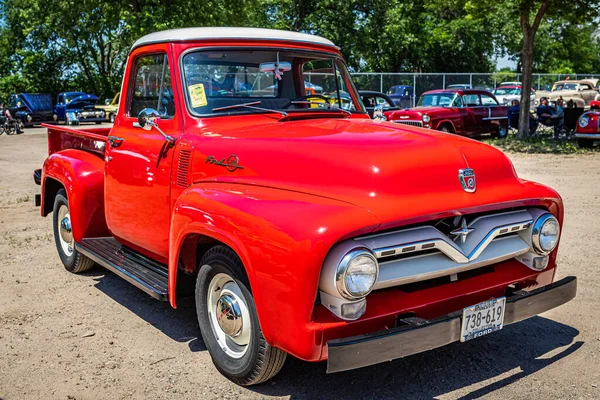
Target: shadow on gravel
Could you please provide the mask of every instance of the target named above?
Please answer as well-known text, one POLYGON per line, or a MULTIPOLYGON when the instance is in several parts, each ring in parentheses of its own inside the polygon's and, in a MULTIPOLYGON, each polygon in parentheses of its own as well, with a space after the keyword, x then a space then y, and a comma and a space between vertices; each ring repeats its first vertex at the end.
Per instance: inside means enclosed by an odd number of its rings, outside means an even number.
POLYGON ((205 351, 206 348, 201 338, 196 316, 195 303, 193 297, 184 298, 179 301, 177 309, 173 309, 168 302, 157 301, 139 289, 107 270, 97 267, 85 275, 93 276, 96 283, 95 287, 115 301, 172 339, 178 342, 188 342, 189 347, 192 352, 205 351))
POLYGON ((582 341, 573 342, 579 331, 573 328, 542 317, 535 317, 520 323, 508 326, 496 333, 465 343, 456 343, 424 353, 356 370, 326 375, 326 363, 309 363, 290 357, 281 372, 272 381, 248 389, 264 395, 290 396, 294 399, 341 399, 345 398, 360 399, 387 398, 417 399, 429 399, 491 379, 494 380, 460 398, 475 399, 511 384, 548 366, 575 352, 583 345, 582 341), (511 374, 497 381, 493 379, 506 372, 511 374))
MULTIPOLYGON (((569 326, 541 317, 535 317, 507 327, 498 332, 466 343, 456 343, 424 353, 397 360, 360 369, 328 375, 326 371, 326 363, 307 363, 290 356, 281 372, 272 380, 264 384, 247 388, 262 395, 283 396, 291 395, 293 399, 341 399, 345 398, 360 399, 386 398, 429 399, 486 381, 491 381, 465 395, 462 399, 475 399, 511 384, 548 366, 577 351, 585 342, 574 340, 580 332, 569 326), (507 373, 506 377, 493 379, 507 373)), ((110 272, 99 268, 88 273, 97 281, 95 287, 175 341, 188 342, 191 352, 206 351, 205 346, 199 334, 193 297, 181 299, 177 309, 172 309, 167 302, 159 302, 110 272)))

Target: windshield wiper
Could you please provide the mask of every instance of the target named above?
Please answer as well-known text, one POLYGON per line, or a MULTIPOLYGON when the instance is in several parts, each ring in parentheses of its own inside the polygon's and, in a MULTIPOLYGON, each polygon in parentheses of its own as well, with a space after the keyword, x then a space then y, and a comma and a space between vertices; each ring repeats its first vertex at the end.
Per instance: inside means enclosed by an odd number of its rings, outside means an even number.
POLYGON ((222 111, 231 109, 242 108, 247 108, 276 113, 280 113, 283 117, 287 117, 288 113, 284 111, 275 110, 261 107, 255 107, 262 102, 260 101, 256 101, 252 102, 244 103, 240 104, 236 104, 222 107, 212 108, 212 112, 222 111))
MULTIPOLYGON (((323 109, 327 111, 338 111, 343 113, 348 116, 352 115, 353 114, 349 111, 345 110, 338 107, 333 107, 329 105, 325 108, 318 107, 317 109, 323 109)), ((320 103, 315 103, 308 101, 301 100, 301 101, 294 100, 289 103, 291 105, 300 105, 300 104, 305 105, 318 104, 322 104, 320 103)), ((308 109, 311 110, 315 110, 313 109, 308 109)), ((302 110, 297 110, 300 111, 304 111, 302 110)))

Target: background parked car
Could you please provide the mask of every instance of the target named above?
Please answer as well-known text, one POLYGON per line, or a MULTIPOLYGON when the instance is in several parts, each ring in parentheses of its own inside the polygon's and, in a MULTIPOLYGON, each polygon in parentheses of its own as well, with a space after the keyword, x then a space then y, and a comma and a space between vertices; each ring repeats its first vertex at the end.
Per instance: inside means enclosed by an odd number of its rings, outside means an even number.
POLYGON ((19 93, 21 94, 12 94, 9 98, 7 107, 11 112, 14 118, 19 119, 26 126, 38 125, 42 123, 53 122, 56 120, 54 114, 51 95, 45 94, 19 93))
POLYGON ((506 137, 508 131, 507 127, 508 117, 507 119, 508 107, 500 105, 493 94, 485 91, 470 89, 446 89, 429 91, 422 94, 416 108, 405 110, 392 111, 384 112, 384 116, 391 122, 438 130, 445 132, 468 136, 476 136, 482 134, 490 133, 495 137, 506 137))
POLYGON ((57 98, 57 103, 55 109, 58 121, 62 121, 68 124, 78 124, 82 122, 94 122, 98 125, 106 120, 106 111, 96 107, 95 105, 98 100, 98 97, 92 94, 87 94, 83 92, 65 92, 59 94, 57 98))
POLYGON ((388 88, 387 95, 393 100, 394 104, 401 108, 408 108, 412 107, 412 101, 414 93, 414 89, 413 86, 407 85, 395 85, 388 88))
POLYGON ((119 99, 120 93, 117 93, 112 100, 106 98, 105 105, 97 105, 96 107, 105 111, 107 119, 113 124, 117 113, 119 103, 119 99))
MULTIPOLYGON (((507 85, 505 86, 500 86, 495 89, 492 92, 500 104, 511 106, 512 100, 521 100, 522 87, 519 85, 507 85)), ((530 99, 530 108, 535 108, 535 92, 532 88, 530 99)))
POLYGON ((598 83, 598 79, 587 79, 583 80, 564 80, 554 83, 551 92, 539 91, 536 92, 535 106, 537 106, 541 97, 547 97, 551 101, 556 101, 560 96, 568 107, 571 101, 574 107, 588 109, 592 101, 596 100, 600 100, 600 96, 596 87, 598 83))
POLYGON ((579 146, 585 148, 592 148, 595 142, 600 141, 600 111, 590 111, 581 115, 578 120, 576 125, 575 136, 577 139, 579 146))
POLYGON ((399 110, 400 108, 395 105, 393 99, 389 96, 383 93, 374 91, 358 91, 364 106, 372 119, 374 112, 376 106, 381 106, 384 112, 387 111, 399 110))
POLYGON ((446 89, 472 89, 472 85, 470 84, 452 84, 446 86, 446 89))

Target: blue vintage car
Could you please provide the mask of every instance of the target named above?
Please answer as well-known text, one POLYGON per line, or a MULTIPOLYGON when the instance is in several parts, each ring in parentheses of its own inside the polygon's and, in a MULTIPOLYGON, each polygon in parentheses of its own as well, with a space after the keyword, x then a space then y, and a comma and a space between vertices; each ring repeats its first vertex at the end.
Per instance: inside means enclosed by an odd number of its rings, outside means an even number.
POLYGON ((14 118, 18 119, 26 126, 31 126, 47 122, 55 122, 55 117, 52 104, 52 99, 50 94, 19 93, 20 94, 12 94, 9 98, 7 107, 10 111, 14 118))
POLYGON ((69 125, 77 125, 83 122, 92 122, 99 124, 106 121, 106 114, 105 110, 96 107, 96 102, 98 101, 98 97, 92 94, 87 94, 83 92, 63 92, 58 95, 55 110, 58 121, 66 122, 69 125))
POLYGON ((391 86, 387 92, 387 95, 394 101, 395 105, 401 108, 408 108, 412 107, 413 98, 414 92, 413 86, 407 85, 395 85, 391 86))

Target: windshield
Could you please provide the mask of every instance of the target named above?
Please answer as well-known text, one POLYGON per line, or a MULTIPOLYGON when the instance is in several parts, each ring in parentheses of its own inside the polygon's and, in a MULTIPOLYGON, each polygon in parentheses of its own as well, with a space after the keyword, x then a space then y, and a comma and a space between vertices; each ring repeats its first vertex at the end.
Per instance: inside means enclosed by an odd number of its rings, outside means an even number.
POLYGON ((85 95, 85 93, 73 93, 69 94, 66 94, 65 97, 66 103, 68 103, 72 101, 74 99, 81 96, 85 95))
POLYGON ((425 94, 421 96, 417 104, 418 107, 430 106, 453 107, 458 107, 462 106, 461 97, 454 93, 434 93, 432 94, 425 94))
POLYGON ((517 88, 500 88, 495 90, 494 91, 494 95, 498 96, 501 95, 519 95, 521 94, 521 90, 517 88))
POLYGON ((555 84, 552 89, 552 91, 571 90, 577 90, 577 84, 575 83, 566 83, 562 84, 555 84))
POLYGON ((231 108, 232 106, 258 102, 256 106, 272 110, 299 111, 317 111, 330 110, 338 108, 352 112, 365 112, 344 63, 334 56, 316 52, 280 50, 235 50, 199 51, 186 54, 183 59, 184 82, 187 102, 193 114, 202 116, 235 113, 256 113, 258 110, 245 107, 231 108))

